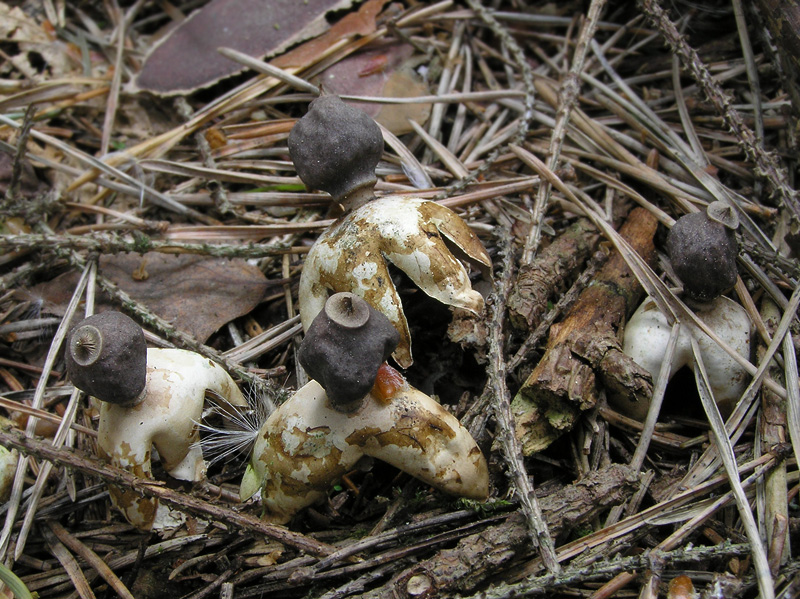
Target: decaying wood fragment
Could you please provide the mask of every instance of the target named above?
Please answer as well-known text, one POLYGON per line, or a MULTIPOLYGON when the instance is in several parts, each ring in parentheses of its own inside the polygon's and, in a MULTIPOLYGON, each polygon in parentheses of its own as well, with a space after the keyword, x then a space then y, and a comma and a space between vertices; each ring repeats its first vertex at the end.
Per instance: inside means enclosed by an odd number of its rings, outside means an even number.
POLYGON ((598 242, 599 236, 595 229, 587 219, 579 219, 560 235, 531 262, 520 267, 507 303, 509 316, 514 327, 525 330, 535 329, 546 312, 548 303, 554 291, 563 288, 588 258, 598 242))
MULTIPOLYGON (((563 433, 571 429, 581 412, 592 408, 598 400, 597 373, 601 376, 604 384, 616 393, 624 393, 636 399, 651 396, 652 382, 650 375, 622 353, 620 341, 621 331, 627 316, 639 302, 642 288, 620 254, 615 251, 563 320, 552 326, 545 353, 512 402, 517 435, 526 455, 543 450, 563 433)), ((619 234, 651 265, 656 257, 653 239, 657 225, 655 217, 640 207, 632 211, 619 234)))
MULTIPOLYGON (((420 596, 419 589, 425 589, 430 597, 446 591, 469 592, 516 558, 530 552, 529 536, 523 515, 517 510, 504 522, 464 538, 453 548, 440 551, 432 557, 402 571, 384 586, 361 596, 368 599, 388 597, 407 598, 420 596)), ((622 503, 634 492, 638 485, 638 476, 625 465, 613 464, 607 468, 594 472, 577 482, 538 500, 550 531, 556 537, 562 537, 581 523, 593 518, 603 510, 622 503)))

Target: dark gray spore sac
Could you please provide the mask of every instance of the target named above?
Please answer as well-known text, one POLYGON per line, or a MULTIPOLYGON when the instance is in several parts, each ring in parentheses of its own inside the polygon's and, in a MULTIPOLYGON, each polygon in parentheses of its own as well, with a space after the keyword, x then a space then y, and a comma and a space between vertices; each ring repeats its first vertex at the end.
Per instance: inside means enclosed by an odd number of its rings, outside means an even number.
POLYGON ((667 237, 667 250, 673 270, 683 284, 686 295, 692 300, 700 302, 708 302, 728 291, 735 285, 737 278, 736 260, 738 252, 738 246, 734 231, 720 223, 709 219, 705 212, 699 212, 682 216, 673 226, 667 237))

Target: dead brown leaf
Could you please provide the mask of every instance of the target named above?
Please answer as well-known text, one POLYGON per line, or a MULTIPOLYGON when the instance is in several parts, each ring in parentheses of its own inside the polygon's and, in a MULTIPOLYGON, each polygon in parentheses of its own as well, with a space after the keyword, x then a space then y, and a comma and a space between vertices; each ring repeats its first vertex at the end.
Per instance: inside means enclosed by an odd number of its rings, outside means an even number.
MULTIPOLYGON (((116 284, 133 298, 179 329, 191 334, 201 343, 226 323, 253 310, 260 302, 269 283, 260 270, 243 260, 209 259, 199 256, 149 253, 142 256, 135 254, 103 255, 99 262, 99 272, 116 284)), ((45 302, 45 311, 62 316, 78 279, 77 273, 67 273, 48 282, 37 285, 30 290, 32 296, 41 297, 45 302)), ((119 308, 100 294, 96 311, 119 308)))
MULTIPOLYGON (((320 75, 320 82, 327 92, 343 95, 349 95, 383 97, 415 97, 429 94, 427 86, 408 64, 414 53, 414 48, 409 44, 393 44, 378 49, 357 53, 337 63, 320 75)), ((390 105, 350 102, 364 111, 397 136, 413 131, 409 118, 420 124, 426 123, 431 111, 431 104, 410 104, 390 105)))
POLYGON ((367 0, 357 12, 346 15, 332 26, 327 32, 276 58, 272 61, 273 65, 281 68, 302 67, 318 59, 326 50, 342 39, 357 36, 365 36, 374 32, 377 27, 376 19, 388 0, 367 0))
POLYGON ((137 88, 161 95, 171 95, 190 92, 210 85, 243 70, 242 66, 216 52, 219 47, 228 47, 257 58, 275 56, 295 44, 320 34, 328 28, 325 16, 328 12, 349 8, 354 0, 213 0, 204 7, 193 13, 150 51, 135 82, 137 88))

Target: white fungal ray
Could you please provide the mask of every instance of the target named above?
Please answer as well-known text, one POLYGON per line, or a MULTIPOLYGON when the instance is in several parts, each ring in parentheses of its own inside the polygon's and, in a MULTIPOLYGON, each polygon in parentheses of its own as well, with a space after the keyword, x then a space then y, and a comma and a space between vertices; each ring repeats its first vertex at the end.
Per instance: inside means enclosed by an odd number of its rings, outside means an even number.
MULTIPOLYGON (((213 392, 233 406, 245 406, 246 402, 235 383, 222 367, 197 353, 184 350, 149 348, 147 352, 147 373, 143 399, 137 404, 130 406, 101 402, 98 432, 98 449, 101 455, 114 465, 143 478, 152 478, 151 454, 155 447, 165 468, 171 476, 181 480, 199 481, 204 479, 206 468, 201 449, 197 444, 199 433, 196 423, 201 417, 207 389, 213 392)), ((143 497, 133 490, 110 486, 109 490, 113 503, 120 509, 131 524, 143 530, 175 526, 184 520, 180 513, 159 502, 156 498, 143 497)))
MULTIPOLYGON (((712 339, 693 325, 682 323, 673 360, 670 365, 669 378, 684 366, 693 367, 691 340, 693 336, 699 345, 715 401, 724 417, 728 415, 746 387, 749 379, 747 371, 712 339)), ((652 298, 647 298, 634 313, 625 329, 623 351, 656 379, 664 359, 671 326, 664 314, 660 312, 652 298)), ((743 357, 749 358, 752 323, 746 310, 734 301, 721 296, 705 304, 698 304, 694 309, 697 317, 716 333, 719 338, 743 357)), ((647 414, 649 402, 633 402, 623 398, 611 398, 615 406, 624 414, 643 421, 647 414)))

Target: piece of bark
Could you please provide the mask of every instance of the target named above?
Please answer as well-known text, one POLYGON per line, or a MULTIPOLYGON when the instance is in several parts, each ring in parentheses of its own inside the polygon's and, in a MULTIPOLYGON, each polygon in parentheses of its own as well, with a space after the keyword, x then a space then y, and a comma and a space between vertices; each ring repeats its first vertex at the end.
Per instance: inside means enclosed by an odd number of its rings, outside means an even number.
MULTIPOLYGON (((620 339, 625 320, 638 303, 643 290, 622 256, 615 250, 605 265, 581 295, 562 322, 555 324, 551 329, 545 353, 512 402, 517 435, 526 456, 543 450, 562 434, 571 429, 581 412, 594 407, 598 398, 597 374, 601 374, 604 384, 616 393, 622 392, 636 399, 652 395, 652 381, 649 374, 622 353, 620 339)), ((619 231, 621 235, 645 261, 652 265, 656 256, 653 240, 657 225, 655 217, 642 208, 635 208, 619 231)))
MULTIPOLYGON (((343 95, 386 97, 414 97, 427 95, 429 91, 427 85, 411 66, 414 62, 414 48, 411 44, 399 43, 368 50, 351 55, 331 66, 319 76, 319 84, 329 93, 343 95)), ((384 105, 375 103, 355 102, 346 102, 364 111, 372 117, 381 125, 398 136, 413 132, 413 126, 409 124, 409 118, 422 126, 426 123, 431 113, 432 103, 384 105)))
MULTIPOLYGON (((532 550, 524 516, 518 511, 501 523, 461 539, 455 548, 440 550, 436 555, 402 571, 384 586, 361 596, 367 599, 376 599, 386 597, 406 598, 433 597, 444 591, 468 592, 474 589, 488 577, 498 574, 500 569, 518 557, 529 554, 532 550)), ((556 537, 564 537, 578 525, 595 517, 602 511, 623 502, 634 492, 638 485, 638 476, 625 465, 613 464, 605 469, 593 472, 582 479, 538 500, 550 532, 556 537)))
POLYGON ((523 330, 532 330, 537 327, 548 308, 548 302, 556 291, 563 291, 568 280, 574 277, 578 269, 583 265, 594 250, 600 237, 593 225, 586 218, 578 220, 560 235, 531 262, 520 266, 515 283, 507 301, 508 313, 511 323, 515 328, 523 330))

